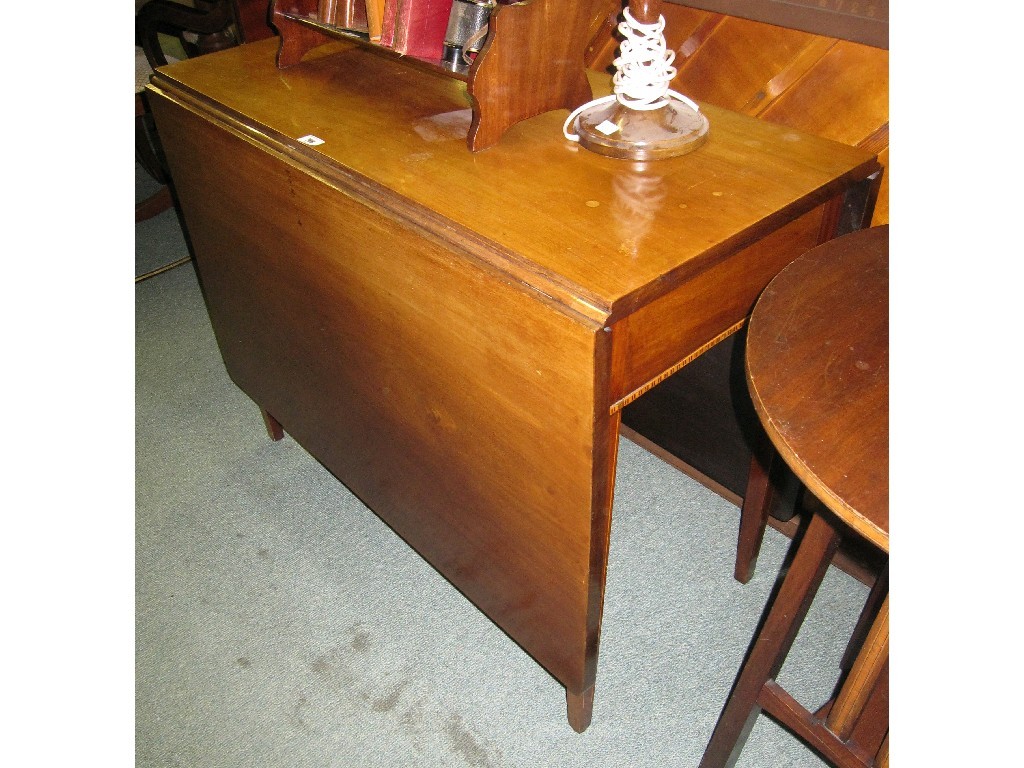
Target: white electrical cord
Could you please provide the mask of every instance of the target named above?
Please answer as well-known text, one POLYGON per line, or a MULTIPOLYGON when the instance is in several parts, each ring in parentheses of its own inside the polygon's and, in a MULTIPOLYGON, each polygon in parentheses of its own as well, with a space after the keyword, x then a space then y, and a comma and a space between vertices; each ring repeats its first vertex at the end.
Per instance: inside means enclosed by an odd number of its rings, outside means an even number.
POLYGON ((669 84, 678 72, 672 65, 675 55, 675 51, 668 51, 663 33, 665 22, 664 16, 659 16, 659 20, 652 24, 643 24, 635 19, 627 6, 624 10, 624 21, 617 26, 624 39, 620 46, 620 54, 613 62, 616 72, 613 78, 613 94, 590 101, 572 112, 563 125, 563 134, 568 140, 578 142, 580 136, 569 132, 569 128, 580 114, 591 107, 617 100, 621 104, 629 109, 645 111, 663 108, 672 97, 682 102, 698 113, 698 105, 685 96, 670 89, 669 84))

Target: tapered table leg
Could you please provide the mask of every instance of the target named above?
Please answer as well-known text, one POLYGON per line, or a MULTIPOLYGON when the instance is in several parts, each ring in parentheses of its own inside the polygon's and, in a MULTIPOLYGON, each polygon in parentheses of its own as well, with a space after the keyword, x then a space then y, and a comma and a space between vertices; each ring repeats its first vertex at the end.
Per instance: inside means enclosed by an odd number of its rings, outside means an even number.
POLYGON ((592 686, 580 694, 575 694, 567 690, 566 692, 568 719, 571 726, 577 733, 581 733, 587 729, 592 719, 594 695, 595 688, 592 686))
MULTIPOLYGON (((751 459, 748 481, 742 504, 734 576, 737 581, 746 584, 752 577, 763 539, 773 498, 773 489, 770 481, 774 451, 769 449, 765 451, 755 449, 751 459)), ((767 437, 762 437, 763 442, 767 442, 767 437)))

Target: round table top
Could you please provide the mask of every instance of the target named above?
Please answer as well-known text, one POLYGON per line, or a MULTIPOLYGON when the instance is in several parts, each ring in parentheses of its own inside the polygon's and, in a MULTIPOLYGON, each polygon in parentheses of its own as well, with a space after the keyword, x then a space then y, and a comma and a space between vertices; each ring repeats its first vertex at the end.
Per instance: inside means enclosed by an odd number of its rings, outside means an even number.
POLYGON ((764 290, 750 317, 746 354, 747 378, 754 405, 774 446, 805 486, 848 525, 887 553, 889 547, 888 482, 888 225, 854 232, 813 248, 784 269, 764 290))

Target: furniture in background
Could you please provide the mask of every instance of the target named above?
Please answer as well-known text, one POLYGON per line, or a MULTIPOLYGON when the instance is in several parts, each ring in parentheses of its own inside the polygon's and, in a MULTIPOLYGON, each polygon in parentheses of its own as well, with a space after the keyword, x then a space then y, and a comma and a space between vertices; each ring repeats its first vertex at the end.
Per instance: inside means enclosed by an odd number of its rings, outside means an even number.
POLYGON ((136 15, 136 44, 142 47, 148 60, 153 68, 169 63, 163 37, 173 39, 187 58, 270 37, 274 34, 268 23, 268 0, 192 0, 191 4, 175 0, 148 0, 138 8, 136 15))
MULTIPOLYGON (((763 709, 816 749, 832 765, 846 768, 888 765, 888 578, 889 529, 888 476, 888 225, 858 231, 820 245, 797 259, 770 282, 751 314, 747 340, 747 373, 752 401, 776 453, 823 505, 812 516, 725 705, 702 760, 700 768, 721 768, 739 753, 749 729, 763 709), (885 564, 872 590, 848 649, 836 697, 814 713, 803 707, 776 680, 841 538, 859 537, 884 554, 885 564)), ((755 481, 748 492, 745 514, 767 501, 769 484, 755 481)), ((759 525, 752 516, 744 524, 759 525)))
POLYGON ((135 73, 136 90, 135 103, 136 161, 162 186, 148 198, 136 204, 135 221, 139 222, 163 212, 173 205, 168 174, 158 136, 146 103, 144 89, 156 67, 175 62, 180 58, 199 55, 272 36, 274 32, 267 23, 268 0, 195 0, 191 5, 171 0, 148 0, 137 7, 135 24, 136 50, 135 73))
POLYGON ((153 71, 141 47, 136 46, 135 67, 135 159, 160 186, 157 190, 148 197, 136 203, 135 214, 135 221, 140 222, 162 213, 173 205, 168 179, 151 116, 146 105, 144 90, 149 81, 153 71))
MULTIPOLYGON (((579 732, 590 723, 596 675, 621 409, 742 325, 764 285, 799 254, 868 218, 880 168, 873 153, 707 105, 714 138, 694 153, 645 165, 619 161, 582 150, 562 136, 562 109, 515 124, 490 149, 470 153, 465 140, 472 116, 465 82, 414 67, 352 41, 336 40, 314 49, 293 67, 277 68, 278 42, 265 40, 158 69, 148 91, 227 373, 264 413, 273 438, 287 431, 564 686, 570 723, 579 732)), ((592 89, 610 89, 609 78, 590 72, 592 89)), ((506 5, 501 14, 522 13, 528 6, 506 5)))

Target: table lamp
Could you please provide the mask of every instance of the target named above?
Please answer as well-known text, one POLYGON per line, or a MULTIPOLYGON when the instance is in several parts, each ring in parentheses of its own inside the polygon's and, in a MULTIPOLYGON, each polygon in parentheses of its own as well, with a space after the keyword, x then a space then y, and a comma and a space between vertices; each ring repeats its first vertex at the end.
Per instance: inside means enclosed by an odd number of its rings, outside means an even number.
POLYGON ((570 114, 563 127, 565 137, 596 153, 615 158, 643 161, 673 157, 687 153, 699 147, 707 138, 709 122, 693 101, 668 87, 677 70, 671 66, 675 53, 667 50, 663 31, 666 23, 660 12, 661 0, 629 0, 618 28, 624 38, 614 63, 613 94, 587 103, 570 114))

